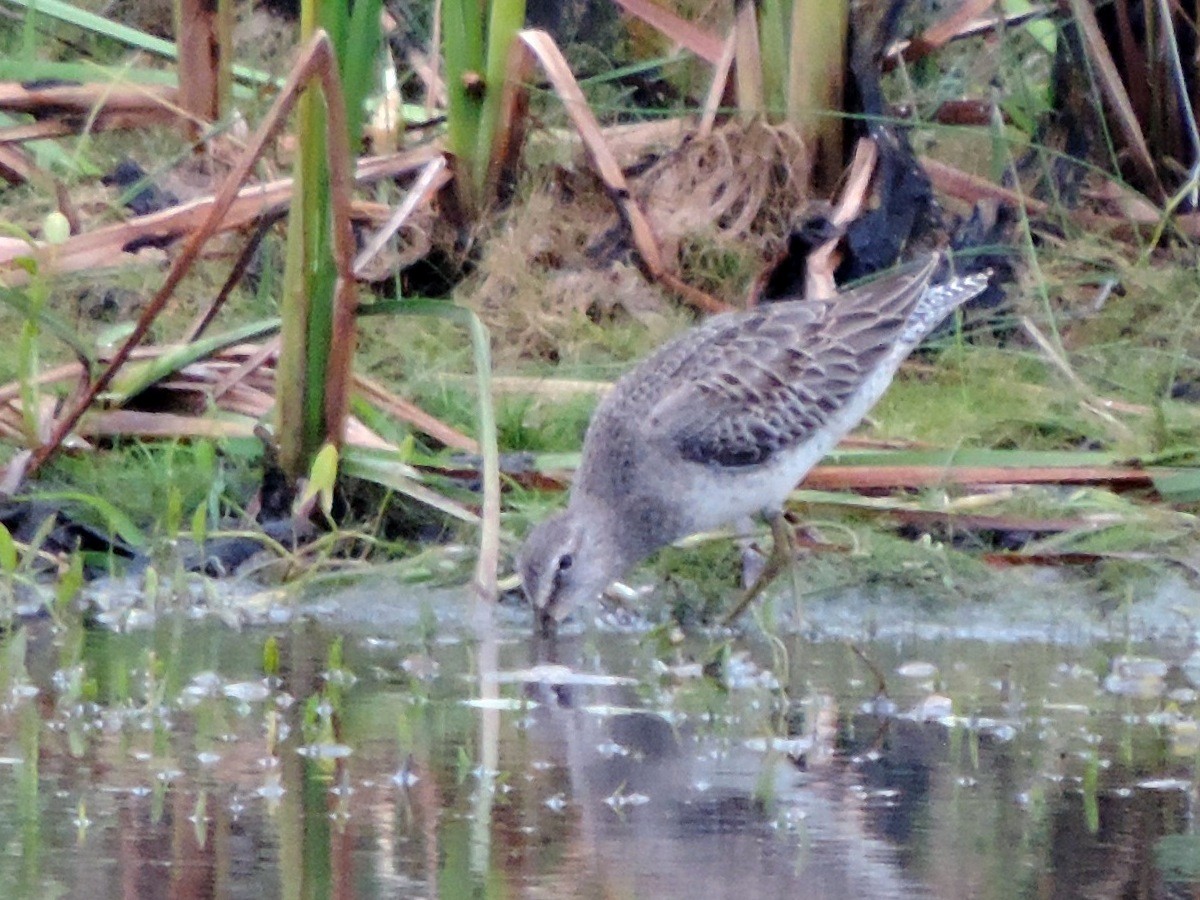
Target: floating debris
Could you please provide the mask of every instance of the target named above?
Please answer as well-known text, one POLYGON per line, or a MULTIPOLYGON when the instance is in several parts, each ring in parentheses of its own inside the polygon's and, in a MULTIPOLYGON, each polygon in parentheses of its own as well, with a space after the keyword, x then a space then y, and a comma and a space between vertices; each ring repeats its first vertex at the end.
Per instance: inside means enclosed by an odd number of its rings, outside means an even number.
POLYGON ((615 810, 622 809, 626 807, 634 807, 644 805, 650 801, 649 796, 639 792, 624 793, 620 790, 605 798, 603 802, 615 810))
POLYGON ((342 759, 350 756, 354 751, 349 745, 335 743, 327 743, 323 744, 310 744, 296 749, 297 753, 311 759, 342 759))
POLYGON ((266 783, 255 790, 256 795, 273 802, 280 800, 286 792, 278 777, 272 777, 266 783))
POLYGON ((522 698, 511 698, 499 697, 497 698, 471 698, 460 701, 462 705, 485 710, 512 711, 522 711, 538 705, 535 701, 522 698))
POLYGON ((1146 790, 1163 791, 1177 791, 1190 793, 1193 789, 1194 784, 1190 780, 1175 778, 1160 778, 1156 779, 1147 779, 1137 783, 1138 787, 1146 790))
POLYGON ((391 780, 394 785, 401 788, 408 789, 416 785, 420 779, 411 769, 406 766, 391 776, 391 780))
POLYGON ((597 753, 606 758, 624 757, 629 755, 630 751, 627 747, 612 741, 607 741, 596 746, 597 753))
POLYGON ((604 687, 609 686, 637 684, 637 679, 626 676, 619 676, 596 673, 582 673, 563 665, 543 664, 528 669, 503 671, 484 676, 483 680, 502 684, 515 683, 551 685, 572 685, 604 687))
POLYGON ((896 673, 902 677, 914 679, 927 679, 935 677, 939 671, 938 667, 932 663, 920 661, 909 661, 897 667, 896 673))
POLYGON ((911 710, 907 717, 917 721, 928 722, 936 721, 953 716, 953 702, 951 698, 940 694, 930 694, 911 710))
POLYGON ((271 693, 270 689, 264 681, 247 681, 228 684, 223 689, 224 697, 246 703, 252 703, 261 702, 270 697, 271 693))
POLYGON ((1129 656, 1119 656, 1112 660, 1110 674, 1104 679, 1103 686, 1105 691, 1119 696, 1148 699, 1162 696, 1166 689, 1165 680, 1168 670, 1168 664, 1161 659, 1129 656))
POLYGON ((753 751, 760 753, 773 752, 783 754, 794 759, 800 758, 810 751, 814 745, 813 739, 808 737, 794 737, 790 738, 775 737, 771 738, 751 738, 743 742, 744 746, 753 751))

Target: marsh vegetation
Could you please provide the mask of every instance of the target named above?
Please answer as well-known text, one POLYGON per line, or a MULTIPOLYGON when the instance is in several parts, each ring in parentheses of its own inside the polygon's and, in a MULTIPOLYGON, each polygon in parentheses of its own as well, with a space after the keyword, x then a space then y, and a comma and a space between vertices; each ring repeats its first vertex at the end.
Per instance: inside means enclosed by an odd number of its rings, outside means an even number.
POLYGON ((1037 4, 580 2, 124 3, 0 0, 0 318, 10 339, 0 344, 0 802, 7 838, 0 879, 18 895, 690 896, 733 889, 794 896, 1174 896, 1200 879, 1195 835, 1200 384, 1195 20, 1163 2, 1037 4), (636 572, 623 603, 580 616, 552 646, 534 641, 508 562, 523 533, 562 503, 591 411, 612 381, 665 339, 721 310, 834 291, 937 249, 960 270, 992 269, 994 287, 922 346, 866 421, 793 494, 801 559, 737 632, 713 627, 738 589, 740 553, 727 535, 703 535, 662 551, 636 572))

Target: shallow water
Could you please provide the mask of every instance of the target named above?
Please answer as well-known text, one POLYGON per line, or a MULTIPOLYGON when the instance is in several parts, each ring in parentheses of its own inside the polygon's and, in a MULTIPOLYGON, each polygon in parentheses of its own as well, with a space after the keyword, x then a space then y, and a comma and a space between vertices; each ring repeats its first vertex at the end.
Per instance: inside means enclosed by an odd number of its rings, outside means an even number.
POLYGON ((524 613, 502 613, 488 640, 477 639, 457 593, 413 595, 380 583, 319 601, 314 615, 236 631, 217 617, 159 616, 145 628, 122 631, 32 623, 0 649, 0 883, 6 896, 55 897, 864 897, 1174 897, 1200 891, 1200 840, 1194 822, 1199 664, 1179 595, 1145 599, 1164 611, 1135 628, 1132 614, 1084 628, 1057 595, 1008 611, 1026 622, 1049 603, 1042 632, 1003 628, 1004 610, 961 610, 950 620, 914 616, 909 602, 854 612, 810 608, 806 619, 837 626, 728 643, 720 678, 699 672, 720 643, 698 635, 675 645, 655 635, 592 627, 550 643, 530 641, 524 613))

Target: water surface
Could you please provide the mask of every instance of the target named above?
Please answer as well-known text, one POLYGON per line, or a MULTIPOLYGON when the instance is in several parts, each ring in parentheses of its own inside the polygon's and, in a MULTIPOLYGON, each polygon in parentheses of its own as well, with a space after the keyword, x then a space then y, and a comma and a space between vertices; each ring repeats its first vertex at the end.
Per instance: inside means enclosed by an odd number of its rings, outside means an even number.
POLYGON ((1178 592, 1145 599, 1159 618, 1122 614, 1084 624, 1053 591, 1021 608, 1043 609, 1041 625, 1005 626, 1003 610, 958 610, 950 618, 924 617, 910 600, 851 613, 813 606, 796 634, 718 639, 589 626, 549 643, 530 640, 524 612, 504 612, 482 641, 456 592, 416 594, 380 582, 319 601, 308 615, 262 615, 263 624, 234 629, 227 614, 110 618, 110 627, 29 622, 0 648, 0 886, 15 897, 935 897, 1175 897, 1200 892, 1200 843, 1194 820, 1199 658, 1178 592))

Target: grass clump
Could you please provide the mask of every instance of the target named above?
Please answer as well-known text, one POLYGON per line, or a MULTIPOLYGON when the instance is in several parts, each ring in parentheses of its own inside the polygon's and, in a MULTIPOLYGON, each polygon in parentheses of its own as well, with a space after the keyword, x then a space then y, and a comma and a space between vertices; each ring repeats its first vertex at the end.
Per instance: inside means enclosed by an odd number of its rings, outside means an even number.
POLYGON ((579 449, 596 401, 593 396, 581 395, 565 402, 548 404, 528 396, 506 397, 499 402, 497 412, 497 426, 500 446, 511 452, 521 451, 555 453, 571 453, 579 449))
POLYGON ((713 540, 684 548, 671 546, 660 551, 649 565, 655 583, 661 586, 656 593, 657 604, 666 604, 673 620, 685 625, 716 621, 736 600, 740 593, 741 553, 737 543, 731 540, 713 540))
POLYGON ((914 541, 889 532, 860 525, 852 527, 856 545, 855 553, 817 552, 806 554, 800 562, 802 583, 806 591, 817 594, 833 593, 853 588, 882 596, 900 592, 918 597, 932 609, 985 599, 994 595, 1001 585, 1002 575, 971 554, 957 549, 947 543, 933 540, 926 535, 914 541))
MULTIPOLYGON (((1044 366, 1023 353, 985 347, 955 347, 936 358, 933 369, 925 367, 918 373, 900 373, 871 414, 878 436, 907 440, 917 440, 939 446, 956 447, 1009 446, 1023 445, 1017 438, 1040 427, 1049 428, 1056 420, 1057 400, 1043 388, 1044 366)), ((1049 441, 1036 449, 1046 449, 1049 441)))
MULTIPOLYGON (((230 440, 216 444, 206 441, 184 442, 122 442, 103 454, 64 455, 55 459, 44 473, 40 488, 51 491, 73 492, 105 498, 141 527, 151 530, 163 524, 165 509, 177 504, 187 517, 200 504, 207 504, 213 524, 224 516, 241 513, 241 504, 256 490, 258 442, 230 440)), ((85 521, 94 517, 86 506, 80 506, 79 515, 85 521)), ((102 530, 107 524, 95 519, 92 523, 102 530)))

